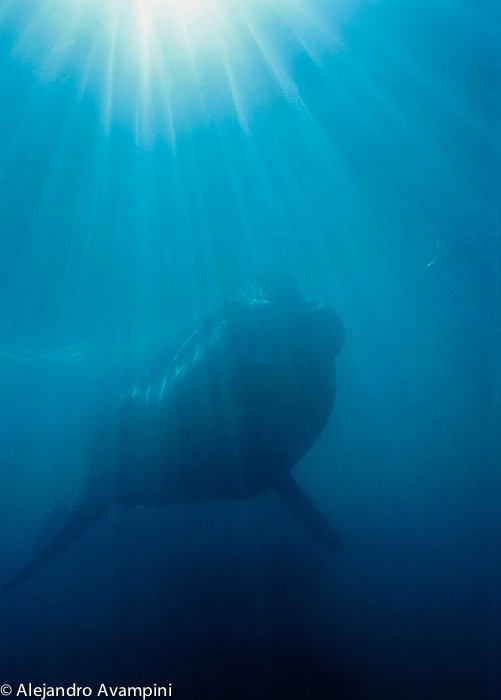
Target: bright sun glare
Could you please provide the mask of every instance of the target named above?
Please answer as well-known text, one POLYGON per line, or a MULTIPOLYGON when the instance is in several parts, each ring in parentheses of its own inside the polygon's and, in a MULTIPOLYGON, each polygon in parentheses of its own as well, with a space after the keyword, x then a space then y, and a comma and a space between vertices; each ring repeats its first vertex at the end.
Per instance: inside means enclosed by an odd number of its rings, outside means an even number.
POLYGON ((169 6, 181 13, 188 13, 207 6, 214 5, 214 0, 136 0, 137 5, 149 11, 156 9, 154 8, 169 6))
POLYGON ((143 25, 154 23, 159 16, 165 16, 170 14, 173 21, 177 20, 184 24, 201 19, 206 15, 219 10, 217 0, 134 0, 137 13, 143 25))
MULTIPOLYGON (((293 77, 293 67, 298 53, 309 55, 315 62, 338 45, 337 38, 315 12, 317 0, 76 0, 35 0, 13 53, 33 66, 33 72, 41 83, 78 83, 80 96, 91 94, 100 100, 104 126, 108 129, 115 118, 128 123, 132 117, 137 134, 143 132, 147 138, 167 135, 173 142, 179 125, 187 120, 221 119, 233 114, 245 130, 252 111, 261 103, 279 96, 300 103, 293 77), (160 133, 158 125, 161 117, 167 126, 160 133)), ((352 5, 355 0, 335 0, 336 13, 344 6, 352 5)), ((18 0, 9 0, 13 7, 18 0)))

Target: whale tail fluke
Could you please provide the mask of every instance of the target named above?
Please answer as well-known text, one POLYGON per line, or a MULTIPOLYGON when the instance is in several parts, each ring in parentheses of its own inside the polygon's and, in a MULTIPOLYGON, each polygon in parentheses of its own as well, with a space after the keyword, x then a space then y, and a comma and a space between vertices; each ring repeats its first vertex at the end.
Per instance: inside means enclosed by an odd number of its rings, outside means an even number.
POLYGON ((68 546, 103 515, 111 503, 108 499, 96 497, 96 491, 88 488, 85 483, 75 494, 56 508, 47 521, 31 559, 23 569, 3 586, 4 591, 15 588, 33 576, 58 554, 68 546))

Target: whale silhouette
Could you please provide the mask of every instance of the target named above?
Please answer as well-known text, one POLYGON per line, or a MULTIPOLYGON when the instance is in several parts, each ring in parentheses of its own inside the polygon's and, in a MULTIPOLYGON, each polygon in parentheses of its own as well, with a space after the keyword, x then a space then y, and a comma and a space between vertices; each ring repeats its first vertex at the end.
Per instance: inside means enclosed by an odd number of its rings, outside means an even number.
POLYGON ((87 476, 74 495, 51 515, 32 559, 3 589, 13 588, 31 577, 103 515, 113 503, 164 505, 206 500, 233 500, 255 496, 272 488, 314 537, 335 551, 343 548, 339 537, 291 476, 290 471, 314 443, 327 423, 336 395, 335 357, 344 344, 344 329, 336 312, 302 295, 292 279, 281 274, 259 278, 247 289, 230 297, 218 309, 162 346, 154 349, 128 370, 121 385, 103 413, 100 429, 89 439, 87 476))

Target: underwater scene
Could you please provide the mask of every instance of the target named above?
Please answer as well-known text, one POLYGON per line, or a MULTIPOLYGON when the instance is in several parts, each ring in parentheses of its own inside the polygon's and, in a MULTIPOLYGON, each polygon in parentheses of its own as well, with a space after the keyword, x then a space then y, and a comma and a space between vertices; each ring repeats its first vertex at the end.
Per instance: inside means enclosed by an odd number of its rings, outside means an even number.
POLYGON ((185 700, 497 700, 501 697, 501 233, 500 220, 501 6, 490 0, 0 0, 0 695, 4 698, 173 698, 185 700))

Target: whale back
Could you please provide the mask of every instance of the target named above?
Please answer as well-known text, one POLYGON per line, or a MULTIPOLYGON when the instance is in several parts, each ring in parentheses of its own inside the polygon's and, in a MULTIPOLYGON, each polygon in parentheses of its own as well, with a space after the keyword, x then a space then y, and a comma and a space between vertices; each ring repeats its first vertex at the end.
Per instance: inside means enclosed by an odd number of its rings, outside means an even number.
POLYGON ((240 498, 256 494, 270 487, 277 476, 288 472, 311 446, 325 426, 334 401, 336 388, 334 358, 342 342, 343 330, 336 313, 302 296, 296 286, 286 278, 275 277, 258 281, 245 290, 229 298, 221 307, 147 355, 130 371, 118 404, 116 451, 118 455, 117 500, 133 503, 167 503, 220 498, 240 498))
POLYGON ((100 428, 88 443, 89 472, 81 487, 49 520, 41 543, 27 565, 3 587, 8 590, 27 580, 92 525, 116 501, 140 504, 163 504, 212 499, 237 499, 255 495, 271 487, 311 534, 332 549, 341 549, 340 539, 289 474, 292 468, 318 438, 329 418, 336 392, 335 357, 344 343, 344 330, 336 312, 301 295, 291 278, 276 275, 261 278, 245 290, 229 298, 220 308, 186 329, 163 346, 159 346, 129 368, 116 399, 111 401, 100 428))

